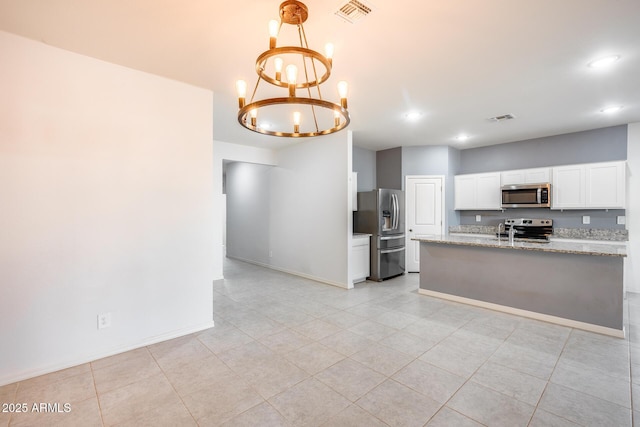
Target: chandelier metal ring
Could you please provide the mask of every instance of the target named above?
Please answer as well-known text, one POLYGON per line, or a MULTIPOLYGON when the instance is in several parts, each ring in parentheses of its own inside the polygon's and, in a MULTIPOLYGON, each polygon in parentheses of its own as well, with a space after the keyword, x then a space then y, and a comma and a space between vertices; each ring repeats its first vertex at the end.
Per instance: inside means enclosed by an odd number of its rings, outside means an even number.
POLYGON ((264 52, 256 59, 256 71, 261 78, 273 85, 286 88, 288 87, 288 83, 277 79, 269 75, 265 71, 265 64, 270 58, 288 54, 296 54, 319 61, 325 68, 325 74, 317 80, 296 83, 295 88, 305 88, 318 86, 329 79, 331 72, 331 63, 327 58, 316 51, 303 47, 287 46, 285 47, 277 47, 264 52))
POLYGON ((293 97, 282 97, 280 98, 272 98, 259 100, 246 105, 238 111, 238 122, 246 128, 255 132, 267 135, 283 137, 308 137, 326 135, 339 131, 349 125, 350 121, 350 117, 348 111, 340 105, 328 101, 313 98, 293 97), (298 133, 278 131, 273 131, 252 125, 247 119, 251 110, 276 105, 281 105, 284 104, 317 106, 340 114, 343 120, 336 126, 327 129, 309 132, 298 133))

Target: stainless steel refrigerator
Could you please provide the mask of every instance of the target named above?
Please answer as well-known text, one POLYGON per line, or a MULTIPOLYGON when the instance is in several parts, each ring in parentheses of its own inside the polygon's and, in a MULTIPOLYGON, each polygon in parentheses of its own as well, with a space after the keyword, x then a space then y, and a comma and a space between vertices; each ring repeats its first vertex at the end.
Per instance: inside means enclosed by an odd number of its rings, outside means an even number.
POLYGON ((371 191, 358 193, 358 208, 354 216, 354 232, 372 234, 371 244, 370 275, 367 279, 379 281, 403 274, 405 270, 405 253, 404 192, 400 190, 386 189, 378 189, 371 191))

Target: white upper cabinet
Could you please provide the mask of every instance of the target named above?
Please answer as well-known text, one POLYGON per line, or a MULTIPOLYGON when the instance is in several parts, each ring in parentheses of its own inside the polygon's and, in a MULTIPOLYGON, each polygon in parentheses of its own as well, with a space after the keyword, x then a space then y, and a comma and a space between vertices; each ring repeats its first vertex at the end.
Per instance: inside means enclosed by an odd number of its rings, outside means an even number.
POLYGON ((571 165, 567 166, 553 167, 553 183, 551 188, 552 198, 552 209, 579 209, 585 207, 585 181, 584 176, 585 172, 584 165, 571 165))
POLYGON ((586 165, 585 175, 586 181, 586 206, 590 208, 619 209, 625 209, 626 166, 626 162, 608 162, 589 165, 586 165))
POLYGON ((455 176, 454 181, 455 205, 455 210, 497 210, 501 209, 500 179, 500 172, 494 173, 472 174, 455 176))
POLYGON ((551 168, 536 168, 532 169, 513 170, 501 172, 501 184, 504 185, 529 184, 546 183, 551 182, 551 168))
POLYGON ((455 208, 456 210, 471 209, 475 209, 476 199, 476 179, 474 175, 461 175, 459 176, 455 176, 454 181, 454 188, 455 208))
POLYGON ((626 164, 623 160, 619 162, 610 162, 553 167, 552 204, 552 209, 625 209, 626 164))

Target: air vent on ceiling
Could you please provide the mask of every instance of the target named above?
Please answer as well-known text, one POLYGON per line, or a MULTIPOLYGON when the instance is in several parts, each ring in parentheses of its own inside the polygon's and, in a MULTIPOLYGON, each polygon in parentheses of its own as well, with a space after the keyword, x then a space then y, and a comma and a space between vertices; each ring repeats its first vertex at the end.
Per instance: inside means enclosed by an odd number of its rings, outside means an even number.
POLYGON ((363 0, 351 0, 341 4, 335 14, 340 17, 346 21, 351 23, 355 23, 363 18, 369 14, 372 10, 372 6, 363 0))
POLYGON ((509 120, 515 119, 515 116, 512 114, 504 114, 506 115, 502 115, 489 118, 488 120, 494 122, 501 122, 509 120))

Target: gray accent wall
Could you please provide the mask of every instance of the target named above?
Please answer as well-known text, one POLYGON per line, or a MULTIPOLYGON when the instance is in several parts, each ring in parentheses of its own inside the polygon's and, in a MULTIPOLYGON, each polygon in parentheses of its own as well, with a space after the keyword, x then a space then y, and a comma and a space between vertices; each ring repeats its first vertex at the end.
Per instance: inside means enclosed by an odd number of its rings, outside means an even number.
MULTIPOLYGON (((573 164, 627 160, 627 125, 617 126, 521 141, 460 151, 460 168, 458 174, 490 172, 517 169, 573 164)), ((459 211, 460 225, 496 225, 508 218, 553 218, 555 227, 570 228, 593 228, 624 229, 625 225, 617 225, 617 217, 626 215, 624 210, 568 210, 562 211, 546 209, 509 209, 502 211, 459 211), (583 216, 590 216, 590 224, 583 224, 583 216), (480 215, 481 220, 476 222, 476 215, 480 215)))
POLYGON ((358 176, 358 183, 357 191, 361 192, 370 191, 376 188, 376 153, 375 151, 353 146, 352 163, 353 172, 357 172, 358 176))
POLYGON ((627 125, 617 126, 508 143, 483 147, 462 150, 460 156, 460 169, 457 174, 476 173, 529 168, 610 161, 627 160, 627 125))
POLYGON ((376 153, 376 187, 379 188, 397 189, 399 190, 403 189, 402 162, 402 148, 400 147, 378 151, 376 153))
POLYGON ((446 226, 459 225, 459 215, 454 209, 454 177, 459 166, 459 159, 460 153, 457 149, 447 146, 411 146, 409 147, 402 147, 402 164, 401 177, 404 190, 404 180, 407 175, 444 175, 445 179, 445 196, 446 226))
POLYGON ((460 211, 460 225, 473 225, 496 226, 500 223, 509 218, 537 218, 552 219, 554 227, 559 228, 611 229, 624 229, 626 225, 617 225, 617 217, 626 215, 624 210, 566 210, 562 211, 543 208, 537 209, 507 209, 503 211, 460 211), (590 224, 582 224, 583 216, 590 216, 590 224), (475 220, 478 214, 481 219, 479 222, 475 220))

